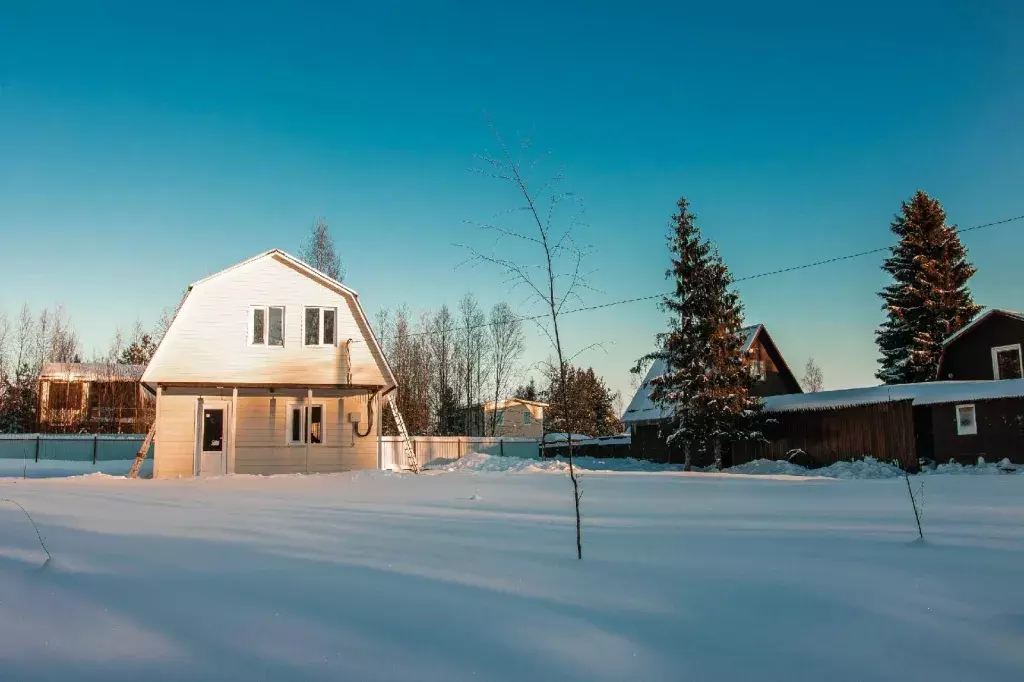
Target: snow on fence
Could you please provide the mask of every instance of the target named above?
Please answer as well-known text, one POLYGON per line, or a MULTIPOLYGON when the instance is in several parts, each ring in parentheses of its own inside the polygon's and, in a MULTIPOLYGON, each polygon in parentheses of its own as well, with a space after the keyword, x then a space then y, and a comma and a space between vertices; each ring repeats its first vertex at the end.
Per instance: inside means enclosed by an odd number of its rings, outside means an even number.
MULTIPOLYGON (((424 436, 415 436, 411 438, 419 467, 438 460, 454 461, 470 453, 480 453, 498 456, 506 456, 522 458, 536 458, 539 454, 539 441, 535 439, 521 438, 506 438, 447 436, 428 437, 424 436)), ((403 439, 397 436, 382 436, 381 441, 381 468, 398 471, 409 468, 405 461, 403 439)))
MULTIPOLYGON (((0 476, 59 476, 83 474, 98 471, 111 474, 126 473, 145 439, 145 434, 0 434, 0 476)), ((147 463, 152 461, 152 446, 147 454, 147 463)))

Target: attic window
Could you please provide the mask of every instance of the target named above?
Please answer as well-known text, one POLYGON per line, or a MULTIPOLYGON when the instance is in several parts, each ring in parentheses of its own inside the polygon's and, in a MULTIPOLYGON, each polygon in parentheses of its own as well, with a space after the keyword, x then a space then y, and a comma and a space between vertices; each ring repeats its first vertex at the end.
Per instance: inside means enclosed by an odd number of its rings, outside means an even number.
POLYGON ((1021 378, 1024 374, 1022 367, 1021 346, 1019 343, 1010 345, 997 347, 993 347, 991 351, 994 379, 1012 379, 1021 378))
POLYGON ((749 363, 749 367, 748 367, 750 375, 757 381, 764 381, 766 378, 766 362, 759 359, 752 359, 749 363))
POLYGON ((284 307, 278 306, 251 306, 250 310, 249 329, 249 345, 256 346, 273 346, 280 347, 284 345, 284 307))
POLYGON ((304 311, 303 324, 304 329, 303 333, 304 345, 311 346, 328 346, 335 345, 337 338, 337 308, 306 307, 304 311))

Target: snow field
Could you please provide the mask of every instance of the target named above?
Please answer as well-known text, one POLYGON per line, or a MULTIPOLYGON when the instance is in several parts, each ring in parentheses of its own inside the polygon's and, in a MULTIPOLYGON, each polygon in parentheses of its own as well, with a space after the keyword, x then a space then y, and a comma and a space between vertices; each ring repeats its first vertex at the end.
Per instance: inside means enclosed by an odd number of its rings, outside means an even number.
POLYGON ((54 558, 46 566, 33 529, 19 509, 0 502, 0 680, 560 680, 1021 680, 1024 674, 1024 476, 933 476, 926 479, 924 522, 927 542, 918 544, 903 481, 684 474, 583 473, 584 561, 574 559, 571 491, 565 476, 455 471, 417 476, 372 472, 318 476, 230 477, 203 480, 135 481, 95 475, 61 480, 2 480, 0 494, 24 504, 37 523, 54 558))

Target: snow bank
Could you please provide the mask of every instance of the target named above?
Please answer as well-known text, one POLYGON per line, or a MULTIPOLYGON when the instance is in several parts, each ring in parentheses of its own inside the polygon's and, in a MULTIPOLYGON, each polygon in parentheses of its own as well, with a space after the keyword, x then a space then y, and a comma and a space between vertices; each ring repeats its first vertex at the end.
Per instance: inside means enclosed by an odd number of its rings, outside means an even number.
MULTIPOLYGON (((0 459, 0 478, 60 478, 100 474, 112 476, 124 476, 128 474, 135 459, 100 461, 95 465, 90 462, 51 460, 43 460, 36 462, 32 459, 23 460, 15 459, 0 459)), ((140 470, 140 477, 150 477, 152 472, 152 458, 146 458, 140 470)))
MULTIPOLYGON (((851 462, 841 462, 817 469, 809 469, 784 461, 767 460, 763 459, 726 469, 725 473, 760 475, 781 475, 826 477, 840 479, 885 479, 901 477, 904 473, 897 466, 868 457, 862 460, 851 462)), ((1024 467, 1014 467, 1007 458, 998 463, 985 463, 983 459, 978 464, 965 466, 954 462, 940 465, 932 469, 924 469, 921 473, 927 475, 963 475, 1024 474, 1024 467)))
MULTIPOLYGON (((440 461, 431 464, 426 468, 451 472, 520 472, 527 473, 550 472, 568 472, 568 460, 563 458, 529 459, 495 456, 479 453, 471 453, 454 462, 440 461)), ((628 458, 614 458, 604 459, 589 457, 574 457, 573 462, 575 467, 583 470, 613 472, 648 472, 681 471, 683 466, 675 464, 662 464, 628 458)))

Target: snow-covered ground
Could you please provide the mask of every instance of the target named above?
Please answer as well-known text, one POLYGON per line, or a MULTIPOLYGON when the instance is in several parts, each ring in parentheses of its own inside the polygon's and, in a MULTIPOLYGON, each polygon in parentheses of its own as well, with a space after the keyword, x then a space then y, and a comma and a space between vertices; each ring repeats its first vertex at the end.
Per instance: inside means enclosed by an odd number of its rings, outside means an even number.
POLYGON ((237 477, 175 481, 129 480, 100 476, 44 480, 0 479, 0 496, 19 501, 34 518, 54 559, 46 564, 31 524, 14 504, 0 503, 0 680, 438 680, 830 680, 1024 680, 1024 475, 929 476, 924 479, 926 543, 918 543, 904 481, 663 473, 583 473, 584 561, 574 559, 571 491, 565 476, 522 469, 508 472, 454 471, 409 475, 369 472, 323 476, 237 477))

